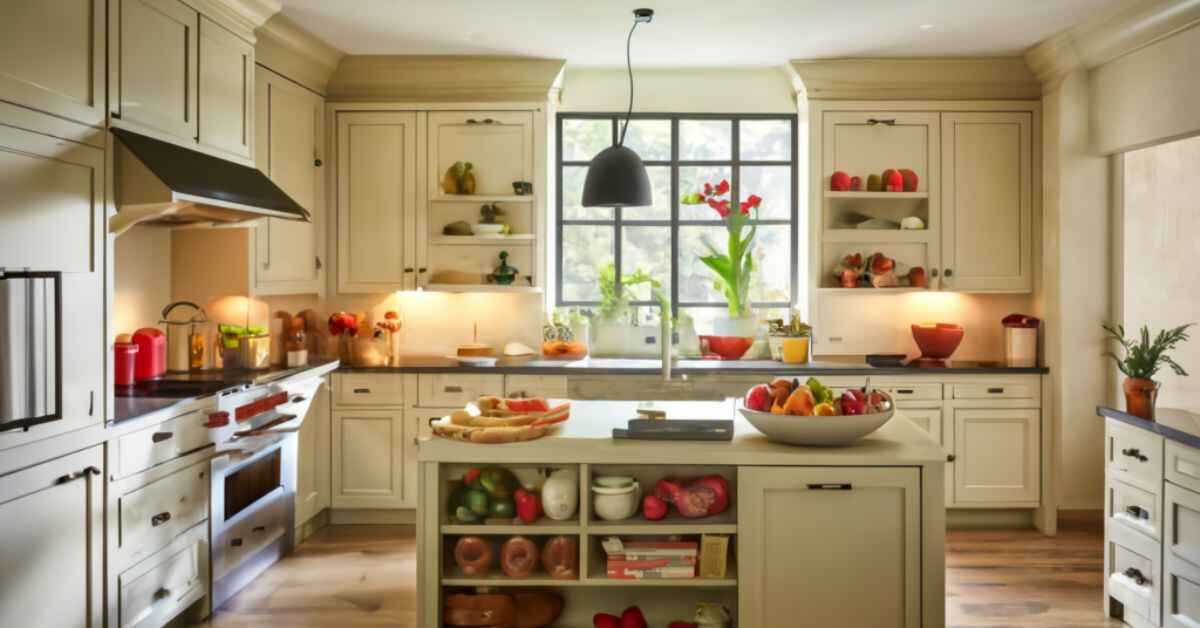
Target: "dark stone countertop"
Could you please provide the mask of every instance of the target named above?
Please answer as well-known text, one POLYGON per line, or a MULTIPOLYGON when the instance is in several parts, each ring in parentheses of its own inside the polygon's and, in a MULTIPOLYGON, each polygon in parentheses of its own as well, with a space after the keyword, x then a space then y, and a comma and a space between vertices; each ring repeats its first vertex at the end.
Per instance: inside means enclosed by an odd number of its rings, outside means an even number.
MULTIPOLYGON (((404 356, 400 365, 384 367, 340 367, 339 372, 360 373, 452 373, 472 372, 502 374, 557 375, 639 375, 660 374, 662 364, 656 359, 597 358, 591 357, 576 360, 548 359, 538 357, 516 358, 502 357, 491 367, 460 366, 453 360, 440 357, 404 356)), ((709 374, 748 375, 772 374, 785 375, 890 375, 1007 374, 1048 374, 1047 367, 1012 368, 996 363, 964 362, 952 362, 946 367, 929 368, 909 367, 874 367, 864 363, 851 363, 816 361, 805 364, 786 364, 770 360, 740 360, 732 361, 716 360, 677 360, 672 368, 672 373, 695 375, 709 374)))
POLYGON ((1200 449, 1200 415, 1186 410, 1167 408, 1155 408, 1155 421, 1149 421, 1110 407, 1097 406, 1097 415, 1114 419, 1135 427, 1156 433, 1167 439, 1200 449))

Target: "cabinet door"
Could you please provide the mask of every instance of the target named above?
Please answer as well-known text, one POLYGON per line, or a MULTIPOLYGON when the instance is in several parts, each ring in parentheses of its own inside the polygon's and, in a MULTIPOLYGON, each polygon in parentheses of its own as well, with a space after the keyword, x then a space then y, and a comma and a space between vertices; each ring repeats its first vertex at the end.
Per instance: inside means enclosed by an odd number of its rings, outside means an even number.
POLYGON ((322 384, 318 388, 308 414, 298 434, 298 451, 295 523, 299 525, 307 521, 329 506, 330 496, 330 405, 331 396, 327 384, 322 384))
POLYGON ((0 605, 0 625, 35 628, 64 626, 98 628, 103 625, 103 585, 103 447, 96 447, 0 478, 0 563, 7 566, 0 575, 0 587, 4 592, 4 603, 0 605))
POLYGON ((1032 115, 1028 113, 947 113, 942 116, 942 157, 943 211, 942 244, 943 288, 959 291, 1028 292, 1032 290, 1032 115))
POLYGON ((255 81, 254 46, 202 15, 199 22, 199 140, 201 144, 235 157, 248 159, 252 156, 253 140, 255 81))
POLYGON ((94 126, 102 126, 104 119, 104 60, 105 40, 104 28, 105 0, 8 0, 0 6, 0 98, 20 105, 94 126))
POLYGON ((741 467, 738 473, 738 529, 739 625, 750 626, 792 626, 802 617, 804 625, 825 626, 918 627, 921 621, 920 496, 919 470, 915 468, 801 468, 741 467))
POLYGON ((333 485, 332 506, 336 508, 390 509, 405 507, 404 476, 403 413, 398 410, 365 410, 351 412, 343 411, 333 412, 332 437, 332 475, 333 485))
POLYGON ((416 288, 413 240, 415 228, 417 136, 416 114, 387 112, 339 113, 337 138, 338 224, 338 292, 343 293, 377 293, 416 288))
POLYGON ((440 184, 442 176, 455 162, 470 162, 473 166, 477 195, 513 195, 513 181, 532 181, 534 160, 533 153, 533 115, 528 112, 481 112, 430 113, 428 118, 429 132, 428 170, 429 184, 428 192, 430 199, 446 195, 440 184))
POLYGON ((115 14, 109 15, 112 22, 110 57, 109 100, 113 109, 113 117, 190 142, 197 139, 198 47, 198 12, 178 0, 114 0, 115 14))
POLYGON ((318 95, 266 69, 258 68, 255 75, 256 84, 255 164, 293 199, 312 214, 311 223, 270 218, 261 221, 255 237, 255 290, 257 294, 282 294, 317 293, 321 291, 325 225, 322 170, 323 140, 323 99, 318 95))
POLYGON ((956 458, 954 466, 954 502, 960 505, 1035 506, 1039 503, 1040 487, 1040 412, 1035 409, 955 409, 954 413, 953 430, 954 451, 956 458))

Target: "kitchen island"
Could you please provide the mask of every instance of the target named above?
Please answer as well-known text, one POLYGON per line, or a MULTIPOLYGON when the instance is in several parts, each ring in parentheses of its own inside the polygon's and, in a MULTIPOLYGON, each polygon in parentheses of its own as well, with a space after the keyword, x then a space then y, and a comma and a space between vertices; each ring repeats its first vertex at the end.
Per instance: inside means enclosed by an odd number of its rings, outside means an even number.
POLYGON ((618 613, 628 605, 639 604, 653 626, 690 618, 697 602, 716 602, 729 608, 738 627, 767 628, 802 623, 815 626, 930 627, 944 625, 944 451, 930 436, 904 417, 902 410, 880 430, 850 446, 830 448, 794 447, 770 442, 737 414, 735 399, 718 402, 664 402, 652 404, 672 418, 734 419, 733 442, 680 442, 613 440, 612 429, 624 426, 645 403, 592 401, 573 402, 571 419, 553 435, 533 442, 500 445, 471 444, 432 437, 419 441, 418 570, 419 626, 441 626, 444 596, 483 587, 523 587, 555 592, 566 604, 558 625, 588 626, 595 612, 618 613), (465 524, 450 516, 450 498, 469 469, 490 466, 507 467, 526 484, 554 471, 575 475, 579 494, 578 511, 565 520, 542 519, 532 524, 507 521, 465 524), (689 520, 674 513, 656 522, 639 515, 620 521, 604 521, 592 515, 590 481, 597 476, 630 476, 647 492, 659 478, 715 475, 728 481, 730 506, 726 512, 689 520), (727 572, 719 578, 621 580, 607 578, 601 542, 608 537, 658 539, 672 534, 694 541, 706 534, 730 536, 727 572), (574 579, 552 579, 543 572, 513 580, 494 570, 486 575, 465 576, 455 562, 453 550, 458 538, 474 535, 496 544, 518 534, 541 542, 552 536, 568 536, 579 542, 579 569, 574 579))

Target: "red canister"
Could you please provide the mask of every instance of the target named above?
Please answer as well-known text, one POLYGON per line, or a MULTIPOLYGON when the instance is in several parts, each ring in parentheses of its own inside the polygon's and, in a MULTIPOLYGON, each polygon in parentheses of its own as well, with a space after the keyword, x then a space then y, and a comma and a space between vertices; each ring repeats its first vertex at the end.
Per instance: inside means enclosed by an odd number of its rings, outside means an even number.
POLYGON ((136 331, 133 335, 133 341, 138 347, 135 363, 135 380, 142 381, 155 378, 164 374, 166 370, 166 336, 161 330, 154 328, 143 328, 136 331))
POLYGON ((116 386, 131 386, 135 384, 135 362, 139 349, 138 345, 131 342, 129 343, 114 343, 114 381, 116 386))

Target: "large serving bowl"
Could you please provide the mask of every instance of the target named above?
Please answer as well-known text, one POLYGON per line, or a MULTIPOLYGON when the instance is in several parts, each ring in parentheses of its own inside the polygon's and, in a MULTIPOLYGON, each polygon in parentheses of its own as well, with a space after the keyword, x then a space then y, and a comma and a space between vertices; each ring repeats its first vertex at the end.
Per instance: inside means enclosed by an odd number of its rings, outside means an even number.
POLYGON ((889 398, 887 412, 857 415, 817 416, 800 416, 775 414, 750 410, 739 406, 740 413, 759 431, 772 441, 793 445, 812 446, 838 446, 847 445, 878 430, 894 416, 895 406, 889 398))

